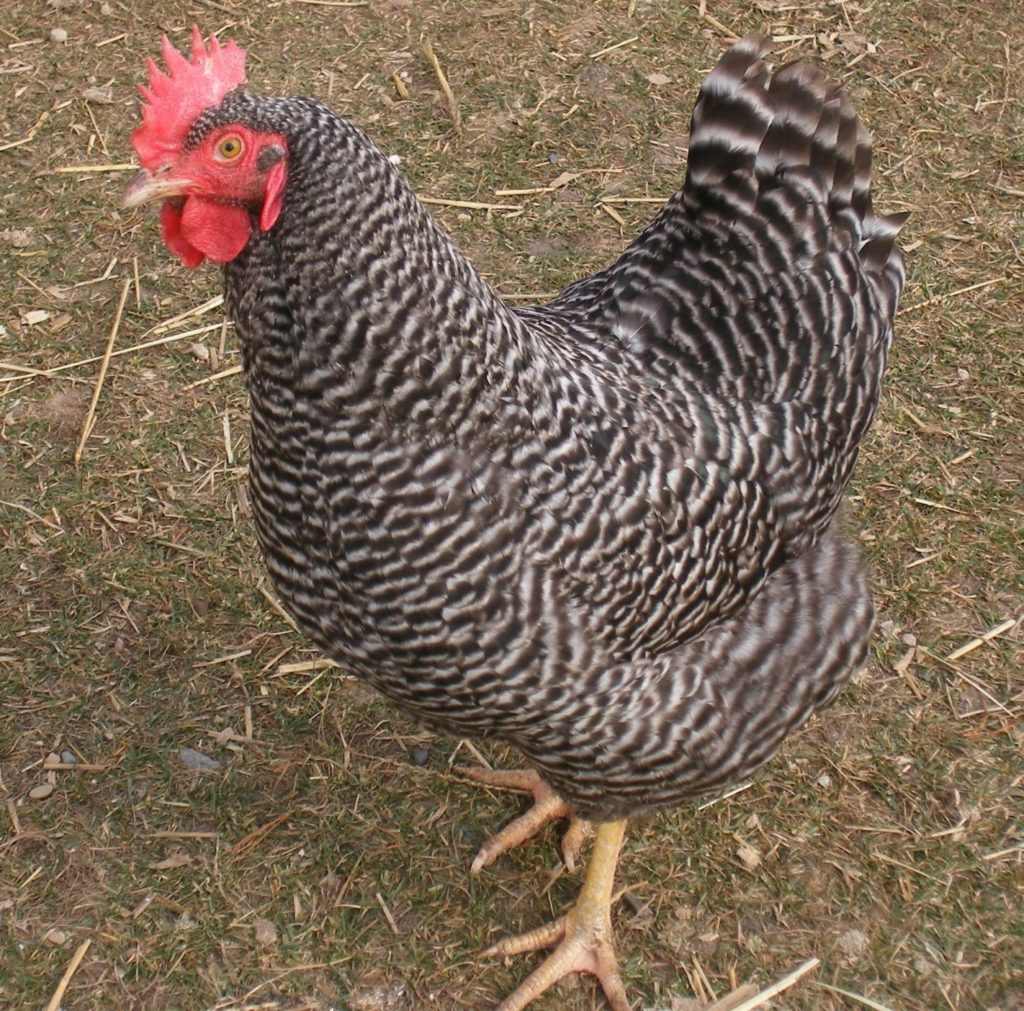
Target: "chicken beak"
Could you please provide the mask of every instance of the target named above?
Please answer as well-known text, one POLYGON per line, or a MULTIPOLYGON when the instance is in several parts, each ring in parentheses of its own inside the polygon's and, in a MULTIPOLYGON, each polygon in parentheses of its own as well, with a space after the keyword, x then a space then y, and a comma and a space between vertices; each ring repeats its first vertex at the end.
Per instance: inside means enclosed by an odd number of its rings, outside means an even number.
POLYGON ((154 174, 146 169, 141 169, 130 182, 123 194, 123 205, 129 209, 151 201, 184 196, 188 187, 192 185, 192 180, 179 177, 169 177, 160 173, 154 174))

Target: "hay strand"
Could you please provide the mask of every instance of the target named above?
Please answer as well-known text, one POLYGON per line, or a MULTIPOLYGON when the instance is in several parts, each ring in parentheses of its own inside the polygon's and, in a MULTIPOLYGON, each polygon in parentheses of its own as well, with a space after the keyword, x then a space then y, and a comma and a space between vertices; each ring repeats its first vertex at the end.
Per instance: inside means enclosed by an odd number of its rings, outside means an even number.
POLYGON ((457 132, 461 132, 462 125, 460 112, 456 100, 443 69, 433 49, 429 39, 424 39, 422 45, 422 51, 432 69, 445 98, 450 117, 457 132))
POLYGON ((812 957, 780 980, 750 997, 739 1004, 733 1004, 729 995, 709 1007, 706 1011, 752 1011, 763 1006, 770 999, 792 986, 804 976, 815 969, 820 965, 820 959, 812 957))
POLYGON ((121 321, 125 304, 131 287, 131 278, 124 282, 105 350, 102 357, 90 404, 85 416, 77 445, 73 456, 75 467, 79 465, 87 441, 94 425, 96 410, 121 321))
POLYGON ((87 939, 80 944, 74 954, 49 1001, 45 1007, 44 1011, 57 1011, 61 1006, 63 996, 72 978, 92 943, 91 939, 87 939))

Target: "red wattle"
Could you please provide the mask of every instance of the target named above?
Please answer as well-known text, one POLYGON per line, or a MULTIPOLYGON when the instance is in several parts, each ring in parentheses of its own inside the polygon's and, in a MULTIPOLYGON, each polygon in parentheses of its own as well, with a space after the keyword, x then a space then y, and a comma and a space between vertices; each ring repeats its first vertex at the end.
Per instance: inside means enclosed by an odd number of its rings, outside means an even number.
POLYGON ((250 215, 244 208, 223 204, 197 197, 187 197, 182 207, 176 201, 165 201, 161 209, 161 222, 164 240, 170 250, 189 268, 196 268, 207 258, 216 263, 228 262, 236 257, 249 241, 251 230, 250 215))
POLYGON ((162 231, 165 243, 172 252, 179 257, 184 265, 189 268, 198 267, 205 259, 204 254, 190 243, 182 233, 182 225, 183 209, 178 201, 165 201, 162 205, 160 215, 162 231))
POLYGON ((225 263, 239 255, 249 241, 251 230, 250 213, 244 208, 223 204, 197 197, 188 197, 181 218, 181 232, 189 245, 216 263, 225 263))

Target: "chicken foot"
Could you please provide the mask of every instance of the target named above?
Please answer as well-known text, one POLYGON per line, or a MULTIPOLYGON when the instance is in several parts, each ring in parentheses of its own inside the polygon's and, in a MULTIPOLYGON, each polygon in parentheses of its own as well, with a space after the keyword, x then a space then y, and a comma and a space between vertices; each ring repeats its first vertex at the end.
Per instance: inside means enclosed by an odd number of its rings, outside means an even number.
POLYGON ((483 843, 471 866, 471 874, 477 875, 499 857, 532 838, 549 822, 564 818, 569 819, 569 826, 562 837, 560 845, 562 858, 567 870, 573 874, 583 844, 592 832, 590 823, 574 816, 565 801, 532 770, 495 771, 461 766, 455 771, 477 782, 498 788, 533 794, 533 806, 483 843))
POLYGON ((575 904, 566 915, 551 923, 521 935, 503 940, 485 951, 483 955, 504 957, 555 945, 555 951, 510 995, 499 1006, 497 1011, 519 1011, 563 977, 575 972, 589 972, 597 977, 613 1011, 631 1011, 619 973, 610 918, 614 877, 627 821, 601 823, 597 828, 594 849, 583 886, 575 904))

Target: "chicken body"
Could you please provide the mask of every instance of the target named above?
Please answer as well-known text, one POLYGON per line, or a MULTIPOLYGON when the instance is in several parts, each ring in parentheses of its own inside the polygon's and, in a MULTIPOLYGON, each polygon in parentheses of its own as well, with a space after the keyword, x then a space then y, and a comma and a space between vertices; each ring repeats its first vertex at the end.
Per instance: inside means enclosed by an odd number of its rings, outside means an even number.
POLYGON ((571 287, 551 305, 514 311, 503 304, 434 223, 396 169, 359 130, 310 99, 262 99, 234 91, 198 128, 236 120, 288 138, 289 184, 280 220, 225 267, 227 305, 239 331, 252 398, 251 480, 259 538, 280 598, 319 646, 421 721, 451 733, 497 737, 520 747, 582 815, 603 818, 678 800, 750 772, 862 662, 871 624, 869 596, 854 552, 827 532, 878 399, 903 265, 891 242, 899 224, 873 215, 867 193, 867 140, 844 99, 828 96, 816 73, 797 65, 768 79, 755 42, 735 47, 705 84, 695 117, 687 184, 616 265, 571 287))
POLYGON ((491 951, 506 954, 557 943, 556 952, 501 1008, 518 1010, 567 971, 594 971, 616 1010, 628 1007, 611 948, 608 912, 624 817, 729 784, 766 762, 788 733, 829 701, 865 657, 873 619, 870 591, 855 549, 837 530, 836 511, 877 405, 904 271, 894 240, 903 220, 875 215, 869 193, 870 142, 846 99, 802 63, 768 74, 758 38, 734 45, 705 82, 695 109, 685 184, 615 264, 571 286, 549 305, 516 310, 506 306, 439 229, 391 161, 358 129, 312 99, 262 99, 239 89, 242 53, 231 46, 206 52, 197 32, 192 65, 164 46, 174 80, 153 74, 147 120, 136 143, 146 169, 129 189, 130 203, 170 195, 162 215, 168 245, 193 266, 207 256, 224 261, 226 304, 239 334, 252 405, 251 488, 259 540, 280 599, 319 647, 423 723, 453 734, 501 739, 519 748, 572 814, 600 821, 594 859, 579 901, 567 918, 491 951), (231 177, 227 168, 250 144, 250 177, 231 177), (226 82, 213 99, 207 69, 221 61, 226 82), (175 88, 202 114, 174 117, 175 88))

